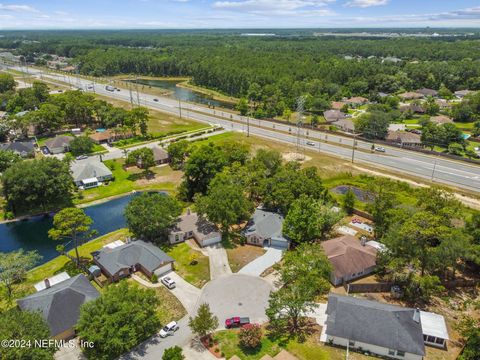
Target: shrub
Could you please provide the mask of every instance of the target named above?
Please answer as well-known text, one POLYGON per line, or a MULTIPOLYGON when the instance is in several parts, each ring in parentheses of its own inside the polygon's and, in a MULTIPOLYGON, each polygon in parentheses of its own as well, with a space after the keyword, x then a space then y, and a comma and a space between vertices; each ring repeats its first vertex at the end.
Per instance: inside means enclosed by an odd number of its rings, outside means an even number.
POLYGON ((158 283, 158 276, 155 274, 153 274, 151 278, 151 282, 154 283, 158 283))
POLYGON ((256 324, 247 324, 240 329, 239 335, 240 345, 246 348, 254 349, 260 345, 263 334, 260 325, 256 324))

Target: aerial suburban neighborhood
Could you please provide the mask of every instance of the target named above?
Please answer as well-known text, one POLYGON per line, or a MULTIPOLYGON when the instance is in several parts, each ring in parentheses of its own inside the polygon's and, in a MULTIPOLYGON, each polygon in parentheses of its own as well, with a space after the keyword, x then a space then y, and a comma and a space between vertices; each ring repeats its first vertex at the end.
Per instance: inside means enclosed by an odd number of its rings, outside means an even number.
POLYGON ((216 360, 364 360, 377 358, 407 360, 480 360, 480 9, 475 1, 442 2, 405 0, 267 1, 141 1, 119 0, 114 2, 9 0, 0 4, 0 360, 216 360))

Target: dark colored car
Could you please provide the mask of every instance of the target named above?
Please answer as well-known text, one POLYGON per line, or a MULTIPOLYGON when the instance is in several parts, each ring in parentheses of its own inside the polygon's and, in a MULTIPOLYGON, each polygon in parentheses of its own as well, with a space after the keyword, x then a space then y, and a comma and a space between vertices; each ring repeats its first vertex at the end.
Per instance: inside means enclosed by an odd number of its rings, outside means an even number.
POLYGON ((233 318, 226 319, 225 322, 225 327, 228 328, 233 328, 240 327, 247 324, 250 324, 250 319, 247 317, 231 317, 233 318))
POLYGON ((153 99, 154 102, 158 102, 159 100, 156 98, 153 99))

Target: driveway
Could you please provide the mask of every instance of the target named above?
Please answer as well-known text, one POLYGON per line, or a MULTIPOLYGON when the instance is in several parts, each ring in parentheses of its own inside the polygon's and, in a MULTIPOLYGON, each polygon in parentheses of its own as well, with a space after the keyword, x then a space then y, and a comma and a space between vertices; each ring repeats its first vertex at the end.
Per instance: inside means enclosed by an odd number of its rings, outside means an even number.
POLYGON ((203 248, 209 256, 210 276, 211 280, 214 280, 220 277, 232 274, 232 272, 228 261, 228 257, 226 251, 221 244, 215 244, 203 248))
POLYGON ((180 276, 176 272, 171 272, 167 275, 171 278, 176 282, 176 288, 172 289, 171 291, 180 301, 187 311, 189 313, 193 312, 196 307, 198 301, 200 297, 201 290, 186 281, 180 276))
POLYGON ((233 275, 223 276, 211 281, 204 286, 200 299, 199 304, 208 303, 212 312, 219 318, 219 328, 224 328, 224 319, 234 316, 246 316, 250 317, 251 321, 259 323, 265 322, 267 319, 265 311, 268 306, 268 301, 270 293, 273 289, 272 285, 261 278, 257 277, 239 274, 231 274, 233 275))
POLYGON ((255 276, 259 276, 267 269, 272 266, 276 263, 280 261, 283 255, 283 250, 277 249, 271 247, 267 249, 266 253, 251 262, 238 271, 239 274, 242 274, 255 276))

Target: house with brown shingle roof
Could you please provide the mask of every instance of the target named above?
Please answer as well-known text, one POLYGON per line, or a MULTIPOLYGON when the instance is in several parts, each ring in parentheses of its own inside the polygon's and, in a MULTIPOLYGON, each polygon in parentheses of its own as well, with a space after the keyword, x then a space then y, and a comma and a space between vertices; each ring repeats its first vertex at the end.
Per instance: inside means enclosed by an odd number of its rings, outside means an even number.
POLYGON ((399 145, 403 147, 419 147, 423 146, 420 135, 414 133, 402 131, 389 131, 385 140, 399 145))
POLYGON ((187 213, 179 217, 170 232, 168 236, 170 244, 180 243, 189 239, 193 239, 202 247, 215 244, 221 242, 221 235, 216 226, 198 214, 187 210, 187 213))
POLYGON ((339 110, 328 110, 323 113, 326 122, 329 123, 333 122, 344 119, 346 118, 346 114, 339 110))
POLYGON ((453 123, 453 119, 452 119, 449 117, 444 115, 441 115, 437 116, 432 116, 430 119, 430 121, 438 125, 443 124, 449 123, 453 123))
POLYGON ((170 160, 170 158, 168 152, 162 148, 158 147, 159 146, 154 146, 152 149, 154 157, 154 160, 157 165, 168 163, 170 160))
POLYGON ((406 92, 398 95, 402 100, 406 100, 423 99, 425 96, 423 94, 416 92, 406 92))
POLYGON ((349 235, 345 235, 320 243, 333 269, 330 280, 334 286, 338 286, 342 284, 372 273, 375 269, 376 265, 376 258, 377 250, 373 247, 366 244, 362 244, 356 237, 349 235))
POLYGON ((416 91, 416 92, 425 96, 425 97, 429 96, 433 97, 437 97, 439 92, 433 89, 425 88, 423 88, 416 91))
POLYGON ((348 99, 347 98, 346 103, 357 106, 362 105, 368 103, 368 99, 364 97, 352 97, 348 99))

